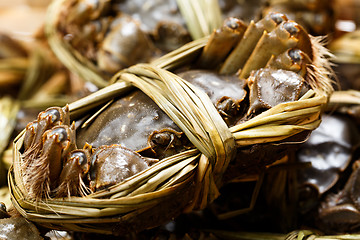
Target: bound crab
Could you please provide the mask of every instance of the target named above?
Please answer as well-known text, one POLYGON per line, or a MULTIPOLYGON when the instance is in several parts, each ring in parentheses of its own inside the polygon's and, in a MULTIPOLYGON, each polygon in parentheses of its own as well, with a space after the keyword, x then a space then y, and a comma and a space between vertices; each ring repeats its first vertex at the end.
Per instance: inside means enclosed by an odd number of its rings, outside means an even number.
MULTIPOLYGON (((289 124, 286 114, 280 114, 278 119, 268 115, 267 121, 286 123, 285 129, 292 124, 297 124, 291 132, 273 136, 265 140, 261 137, 265 132, 247 135, 247 129, 251 132, 253 127, 268 123, 261 120, 270 109, 275 113, 285 106, 285 111, 300 110, 295 101, 312 97, 317 88, 329 88, 326 68, 315 66, 319 59, 319 45, 306 34, 301 26, 278 13, 272 13, 257 22, 251 22, 249 26, 234 18, 227 19, 221 29, 217 30, 208 38, 200 39, 203 48, 190 49, 193 45, 186 45, 178 51, 189 51, 193 58, 188 67, 178 68, 176 75, 167 71, 173 63, 166 60, 172 53, 148 65, 137 65, 116 74, 112 79, 118 82, 100 91, 105 94, 113 86, 124 85, 128 91, 123 95, 114 97, 111 101, 90 113, 91 117, 71 119, 72 107, 54 107, 41 112, 36 120, 28 124, 18 146, 19 160, 15 165, 26 192, 25 199, 47 201, 86 195, 86 199, 104 197, 120 184, 134 180, 138 184, 142 184, 141 175, 156 176, 137 189, 116 194, 109 200, 121 198, 125 193, 134 198, 138 192, 159 191, 173 192, 182 181, 190 184, 189 192, 175 201, 182 202, 164 215, 169 219, 185 210, 202 208, 218 196, 217 188, 227 181, 258 173, 286 152, 280 151, 271 157, 252 158, 258 154, 247 151, 247 160, 236 156, 236 151, 242 152, 244 147, 257 145, 272 141, 276 142, 292 137, 295 142, 299 140, 298 133, 310 131, 318 125, 321 105, 326 102, 326 97, 318 97, 311 109, 300 115, 293 114, 289 124), (184 171, 161 167, 163 162, 177 161, 185 156, 191 156, 178 164, 184 164, 184 171), (209 188, 203 187, 193 191, 192 182, 199 184, 204 181, 209 188), (160 176, 172 177, 170 182, 159 181, 160 176), (153 172, 158 168, 162 169, 158 176, 153 172), (217 71, 203 69, 210 66, 217 71), (167 105, 168 101, 177 105, 167 105), (195 177, 204 176, 207 180, 195 177), (227 170, 227 165, 233 169, 227 170)), ((158 221, 128 226, 136 231, 164 222, 163 215, 158 221)), ((118 233, 124 231, 111 228, 118 233)), ((273 147, 285 145, 277 143, 273 147)), ((140 214, 143 219, 149 216, 140 214)), ((140 213, 148 213, 147 209, 140 213)), ((112 207, 118 206, 110 203, 112 207)))

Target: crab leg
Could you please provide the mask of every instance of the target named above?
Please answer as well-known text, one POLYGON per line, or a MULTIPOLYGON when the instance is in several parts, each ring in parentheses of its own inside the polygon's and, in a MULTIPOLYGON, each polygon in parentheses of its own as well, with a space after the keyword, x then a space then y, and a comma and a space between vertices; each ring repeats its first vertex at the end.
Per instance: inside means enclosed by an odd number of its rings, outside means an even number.
POLYGON ((51 189, 55 187, 62 168, 62 158, 75 148, 74 137, 74 123, 71 127, 65 126, 56 126, 51 129, 46 131, 43 135, 42 140, 43 145, 38 158, 32 160, 27 167, 23 169, 23 174, 29 194, 30 197, 35 198, 39 198, 50 195, 51 189))
POLYGON ((268 62, 272 55, 276 55, 280 54, 285 51, 289 48, 297 47, 303 51, 312 59, 312 55, 311 44, 309 38, 304 37, 305 31, 301 26, 296 23, 292 21, 287 21, 282 23, 269 33, 265 31, 244 66, 240 73, 240 78, 245 78, 249 77, 252 70, 259 69, 265 66, 267 62, 268 62))
POLYGON ((86 147, 83 149, 78 149, 71 152, 65 162, 59 178, 59 185, 54 191, 56 197, 83 196, 90 192, 88 187, 85 186, 84 179, 89 171, 90 167, 90 159, 91 149, 86 147))
POLYGON ((66 106, 65 111, 59 107, 51 107, 53 108, 49 108, 45 111, 41 112, 38 116, 37 120, 32 122, 27 125, 26 130, 24 142, 24 146, 26 150, 30 148, 30 146, 35 144, 41 142, 41 139, 44 132, 54 126, 61 124, 69 124, 70 121, 68 111, 69 111, 67 107, 66 106))
POLYGON ((297 73, 303 77, 305 77, 307 70, 306 71, 307 64, 311 62, 311 61, 308 56, 304 52, 299 49, 295 48, 291 49, 290 49, 275 57, 274 55, 271 57, 266 66, 267 67, 292 71, 297 73))
POLYGON ((24 151, 22 159, 22 168, 25 173, 33 163, 31 163, 40 157, 40 156, 43 145, 43 140, 42 142, 43 134, 48 130, 55 126, 62 124, 67 124, 70 122, 69 115, 69 110, 66 105, 65 109, 58 107, 54 107, 50 108, 45 111, 41 112, 38 116, 37 120, 32 122, 27 125, 24 140, 24 151))
POLYGON ((202 53, 198 61, 198 67, 203 68, 210 69, 216 67, 228 54, 233 47, 243 36, 245 31, 247 27, 243 22, 238 19, 234 18, 229 18, 225 20, 223 25, 220 29, 214 30, 207 44, 204 48, 202 53))
POLYGON ((231 53, 223 65, 220 70, 220 74, 232 74, 237 72, 241 68, 242 68, 246 61, 249 56, 254 49, 257 43, 261 37, 264 31, 270 32, 275 28, 282 22, 288 20, 284 14, 276 13, 271 13, 256 23, 252 20, 245 32, 243 37, 237 45, 236 47, 231 53))

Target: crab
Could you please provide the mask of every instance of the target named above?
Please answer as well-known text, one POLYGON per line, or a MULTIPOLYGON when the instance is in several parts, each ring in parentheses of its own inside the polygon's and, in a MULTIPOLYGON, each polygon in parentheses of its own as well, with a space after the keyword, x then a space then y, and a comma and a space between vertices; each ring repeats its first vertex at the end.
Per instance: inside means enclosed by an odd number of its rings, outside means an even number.
POLYGON ((346 183, 343 189, 342 189, 337 193, 328 195, 325 201, 321 205, 318 212, 318 216, 319 220, 318 224, 321 228, 331 232, 352 232, 358 230, 360 226, 360 213, 359 192, 360 170, 359 166, 360 162, 358 159, 353 165, 353 171, 346 183))
MULTIPOLYGON (((172 121, 152 100, 139 90, 135 90, 124 97, 117 99, 97 116, 88 127, 75 129, 75 123, 70 123, 68 108, 53 107, 40 113, 37 119, 27 125, 24 143, 23 159, 23 176, 31 198, 82 196, 109 187, 145 170, 154 163, 168 157, 194 147, 186 136, 172 121)), ((210 71, 202 70, 191 70, 180 74, 185 79, 207 92, 217 108, 219 113, 230 127, 245 115, 244 108, 246 101, 245 81, 241 81, 235 76, 222 76, 210 71), (218 91, 219 83, 231 90, 218 91)))
MULTIPOLYGON (((142 171, 155 162, 194 147, 185 135, 174 123, 150 98, 137 89, 124 97, 117 99, 100 114, 88 127, 75 130, 75 123, 70 124, 68 108, 53 107, 41 112, 36 120, 27 125, 24 141, 23 165, 23 176, 26 182, 32 183, 27 185, 30 196, 35 198, 42 197, 60 197, 85 195, 108 187, 142 171), (78 150, 77 146, 84 146, 78 150)), ((235 76, 219 76, 213 72, 201 70, 193 70, 182 74, 194 83, 198 82, 198 86, 206 84, 208 93, 214 100, 220 112, 228 117, 233 117, 234 108, 239 110, 239 104, 245 99, 246 93, 244 89, 245 85, 235 76), (220 91, 215 91, 220 83, 234 88, 226 94, 220 91), (224 94, 234 107, 229 109, 229 104, 224 104, 224 94), (210 77, 212 81, 205 82, 210 77)))
POLYGON ((134 1, 119 1, 121 2, 98 0, 94 1, 82 0, 68 0, 62 4, 63 9, 59 17, 61 21, 58 21, 57 30, 63 37, 64 41, 68 43, 82 55, 86 57, 101 74, 105 77, 110 77, 120 69, 126 68, 140 62, 148 62, 153 58, 171 50, 175 49, 190 41, 190 36, 184 25, 184 21, 180 13, 174 0, 158 2, 144 1, 132 2, 134 1))
MULTIPOLYGON (((83 196, 112 186, 142 172, 157 162, 174 155, 195 147, 183 131, 142 91, 135 89, 124 95, 116 98, 96 112, 89 113, 90 119, 70 119, 69 109, 57 107, 50 108, 40 113, 35 121, 28 124, 25 130, 24 144, 21 150, 21 172, 29 197, 35 199, 83 196)), ((278 104, 297 100, 312 86, 307 81, 307 64, 314 58, 309 37, 301 27, 281 14, 274 13, 261 20, 263 25, 270 25, 273 30, 253 38, 257 43, 252 53, 243 66, 238 66, 238 74, 223 72, 227 64, 234 65, 232 60, 219 65, 216 70, 211 70, 184 68, 175 72, 182 78, 207 94, 226 124, 230 127, 246 120, 278 104), (269 50, 264 46, 277 46, 269 50)), ((228 24, 227 28, 239 28, 238 24, 228 24)), ((239 35, 239 44, 246 40, 240 39, 247 34, 239 35)), ((264 30, 262 24, 252 26, 264 30)), ((252 166, 259 162, 248 162, 252 166)), ((221 31, 213 33, 222 35, 221 31)), ((243 160, 238 158, 240 165, 243 160)))
POLYGON ((355 124, 347 117, 336 114, 324 114, 320 126, 314 130, 309 138, 305 143, 301 145, 296 155, 299 162, 304 163, 311 163, 311 167, 307 167, 298 170, 298 180, 300 196, 299 205, 299 210, 306 215, 318 204, 322 196, 326 195, 341 179, 345 171, 351 162, 351 157, 354 151, 355 145, 359 138, 355 124), (332 130, 337 128, 337 132, 332 130))

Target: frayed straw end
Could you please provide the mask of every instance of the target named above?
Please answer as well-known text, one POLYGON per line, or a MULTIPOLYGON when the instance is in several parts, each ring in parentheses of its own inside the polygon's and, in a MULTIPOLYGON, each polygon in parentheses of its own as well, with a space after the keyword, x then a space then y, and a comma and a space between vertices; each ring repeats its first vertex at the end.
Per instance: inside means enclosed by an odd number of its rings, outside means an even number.
POLYGON ((317 36, 319 37, 309 36, 312 44, 313 54, 313 60, 312 64, 309 64, 307 68, 307 73, 306 79, 311 87, 315 92, 323 95, 330 96, 334 89, 333 90, 334 79, 333 81, 335 75, 332 66, 333 64, 328 60, 335 57, 325 46, 327 40, 326 36, 317 36))

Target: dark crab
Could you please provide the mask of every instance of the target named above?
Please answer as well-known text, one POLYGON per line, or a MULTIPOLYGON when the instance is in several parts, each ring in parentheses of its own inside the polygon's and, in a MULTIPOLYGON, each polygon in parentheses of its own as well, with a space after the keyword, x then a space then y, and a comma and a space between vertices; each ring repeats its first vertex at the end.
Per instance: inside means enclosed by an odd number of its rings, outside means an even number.
MULTIPOLYGON (((69 123, 69 113, 67 108, 51 108, 39 114, 38 119, 27 126, 24 143, 24 177, 26 181, 35 183, 27 186, 32 197, 44 196, 48 194, 59 197, 63 196, 82 195, 105 188, 121 181, 149 167, 152 163, 193 147, 185 135, 161 109, 148 97, 137 89, 126 96, 116 100, 96 117, 88 127, 78 129, 75 137, 75 125, 69 123), (41 165, 41 171, 27 171, 41 165), (78 150, 76 146, 84 146, 78 150)), ((220 113, 224 115, 226 119, 238 118, 240 106, 246 95, 244 81, 240 81, 236 76, 220 76, 210 71, 194 70, 182 74, 196 85, 204 87, 206 91, 214 101, 220 113), (231 90, 227 92, 217 91, 219 84, 231 86, 231 90), (229 104, 224 104, 225 100, 229 104)))
POLYGON ((335 194, 329 194, 319 209, 318 216, 318 221, 317 225, 325 231, 330 232, 351 232, 358 231, 360 227, 360 206, 359 197, 360 175, 359 160, 353 164, 353 171, 351 175, 346 184, 342 190, 335 194))
POLYGON ((80 0, 68 0, 63 2, 59 21, 57 21, 57 30, 70 45, 89 60, 98 71, 106 77, 109 77, 120 69, 128 67, 140 62, 147 62, 152 58, 161 54, 175 49, 190 41, 190 36, 185 26, 185 23, 179 11, 175 0, 160 1, 114 1, 98 0, 94 1, 80 0))
MULTIPOLYGON (((96 117, 88 127, 78 129, 75 134, 75 125, 69 123, 69 113, 67 108, 51 108, 39 114, 38 119, 27 126, 25 135, 24 148, 23 176, 26 182, 33 183, 27 185, 29 193, 33 197, 55 196, 60 197, 76 195, 85 195, 91 192, 106 188, 142 171, 157 161, 193 147, 183 132, 172 121, 150 98, 137 89, 124 97, 116 100, 96 117), (83 146, 80 150, 76 146, 83 146), (39 167, 36 171, 30 170, 39 167)), ((237 121, 245 116, 246 102, 246 84, 235 76, 221 76, 213 72, 201 70, 190 70, 179 75, 206 91, 229 126, 234 125, 237 121), (228 88, 218 91, 219 84, 228 88)))
MULTIPOLYGON (((86 122, 85 127, 80 120, 75 124, 70 122, 68 108, 54 107, 40 113, 37 120, 27 125, 22 152, 22 162, 21 167, 25 185, 31 198, 78 196, 83 195, 109 187, 143 171, 158 161, 194 147, 182 130, 147 96, 139 90, 134 90, 126 95, 113 100, 109 105, 98 111, 96 117, 86 122)), ((283 14, 271 14, 261 23, 272 26, 269 35, 261 34, 255 39, 258 43, 253 52, 242 68, 240 78, 235 74, 221 74, 208 70, 187 70, 177 74, 207 94, 229 127, 246 120, 259 113, 280 103, 298 100, 310 86, 304 79, 307 77, 305 68, 313 56, 310 40, 305 31, 293 21, 288 21, 283 14), (272 52, 263 46, 276 45, 272 52), (261 62, 256 61, 261 55, 261 62)), ((212 53, 211 48, 205 48, 203 56, 212 53)), ((237 24, 231 24, 226 26, 232 28, 245 27, 237 24)), ((264 29, 261 24, 253 27, 264 29)), ((221 33, 214 32, 215 39, 221 33)))
POLYGON ((302 144, 297 152, 297 156, 298 162, 305 163, 311 163, 311 167, 306 167, 298 170, 298 183, 300 191, 299 210, 304 214, 306 214, 317 205, 322 197, 333 188, 335 184, 339 182, 345 170, 351 162, 353 153, 359 138, 358 132, 356 126, 352 120, 346 117, 336 114, 329 115, 324 113, 320 126, 314 130, 308 140, 302 144))

